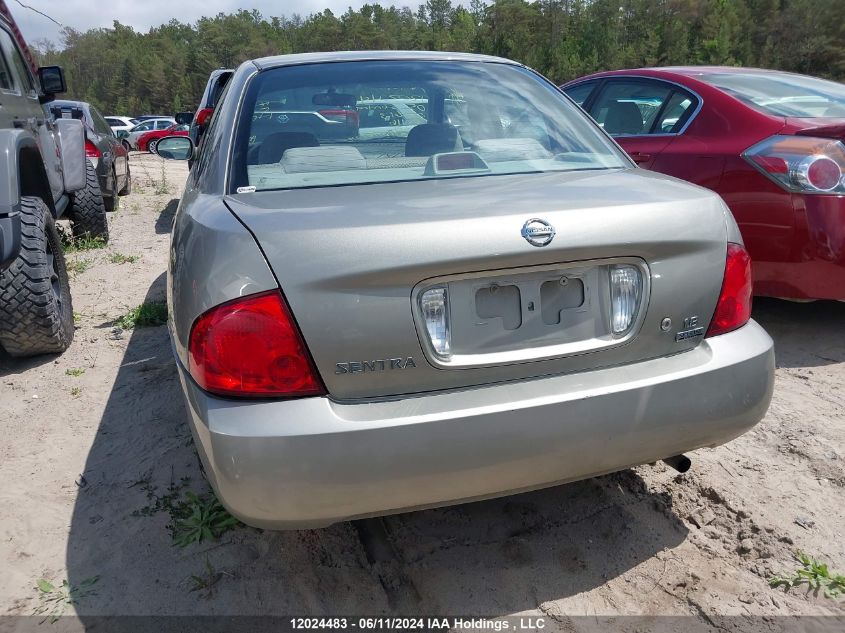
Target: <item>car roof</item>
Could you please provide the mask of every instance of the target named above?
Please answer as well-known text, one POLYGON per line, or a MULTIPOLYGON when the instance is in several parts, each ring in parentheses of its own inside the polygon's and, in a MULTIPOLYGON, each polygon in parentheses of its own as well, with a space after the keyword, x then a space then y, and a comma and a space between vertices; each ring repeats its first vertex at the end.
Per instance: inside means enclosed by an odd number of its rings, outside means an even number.
POLYGON ((786 71, 749 67, 715 66, 701 65, 697 66, 673 66, 647 67, 615 70, 599 72, 572 80, 565 85, 577 83, 583 80, 603 77, 641 75, 658 77, 662 75, 669 76, 680 76, 695 79, 702 75, 721 74, 727 75, 736 74, 781 74, 797 75, 786 71))
POLYGON ((517 62, 499 57, 468 53, 425 51, 341 51, 339 52, 319 52, 274 56, 255 59, 251 61, 260 71, 272 68, 293 65, 350 61, 379 61, 402 60, 429 61, 455 61, 504 63, 514 65, 521 65, 517 62))

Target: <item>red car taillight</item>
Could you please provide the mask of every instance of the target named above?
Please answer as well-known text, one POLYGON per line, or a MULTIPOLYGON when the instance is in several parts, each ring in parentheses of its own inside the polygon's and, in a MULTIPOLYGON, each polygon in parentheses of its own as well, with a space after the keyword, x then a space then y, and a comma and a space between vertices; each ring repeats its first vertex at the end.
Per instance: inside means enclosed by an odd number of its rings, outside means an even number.
POLYGON ((753 286, 750 255, 742 245, 734 243, 728 243, 725 269, 722 286, 716 309, 708 329, 706 336, 714 336, 732 331, 741 327, 747 323, 751 317, 752 301, 752 290, 753 286))
POLYGON ((280 292, 275 290, 244 297, 216 306, 199 317, 192 327, 189 343, 189 372, 198 385, 209 392, 225 396, 256 397, 295 397, 324 395, 325 391, 293 318, 280 292))
POLYGON ((771 137, 749 148, 742 156, 761 172, 789 191, 814 194, 845 194, 845 145, 840 141, 828 138, 780 135, 771 137))
POLYGON ((215 109, 211 108, 201 108, 197 113, 195 118, 195 122, 198 126, 202 126, 206 124, 213 113, 215 109))
POLYGON ((359 115, 357 111, 344 109, 328 109, 318 111, 319 114, 328 120, 346 124, 356 128, 359 126, 359 115))
POLYGON ((98 159, 102 157, 102 153, 100 151, 92 141, 86 139, 85 144, 85 149, 86 157, 91 158, 96 158, 98 159))

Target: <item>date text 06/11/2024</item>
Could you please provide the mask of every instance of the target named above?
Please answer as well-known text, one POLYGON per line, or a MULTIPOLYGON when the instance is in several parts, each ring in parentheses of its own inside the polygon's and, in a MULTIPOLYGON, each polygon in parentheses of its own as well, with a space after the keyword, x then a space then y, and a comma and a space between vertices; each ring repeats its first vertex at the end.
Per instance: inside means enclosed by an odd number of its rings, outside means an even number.
POLYGON ((293 630, 348 630, 352 629, 371 630, 421 631, 426 630, 461 631, 536 631, 545 629, 545 619, 541 617, 526 617, 519 616, 497 619, 454 617, 362 617, 356 618, 334 617, 294 617, 289 621, 293 630))

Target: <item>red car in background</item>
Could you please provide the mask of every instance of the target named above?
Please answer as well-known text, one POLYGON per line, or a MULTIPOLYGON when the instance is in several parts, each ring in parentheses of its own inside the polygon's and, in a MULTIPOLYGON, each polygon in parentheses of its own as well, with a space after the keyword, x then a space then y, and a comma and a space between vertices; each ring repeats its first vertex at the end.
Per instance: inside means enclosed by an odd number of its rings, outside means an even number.
POLYGON ((728 204, 736 219, 753 262, 755 294, 795 299, 845 299, 845 85, 803 75, 756 69, 717 67, 669 67, 605 72, 574 80, 560 87, 598 122, 642 167, 687 180, 718 192, 728 204))
POLYGON ((146 151, 153 152, 158 140, 166 136, 174 135, 181 136, 188 136, 189 132, 189 125, 179 124, 175 124, 165 129, 159 130, 154 130, 146 133, 139 137, 138 144, 139 151, 146 151))

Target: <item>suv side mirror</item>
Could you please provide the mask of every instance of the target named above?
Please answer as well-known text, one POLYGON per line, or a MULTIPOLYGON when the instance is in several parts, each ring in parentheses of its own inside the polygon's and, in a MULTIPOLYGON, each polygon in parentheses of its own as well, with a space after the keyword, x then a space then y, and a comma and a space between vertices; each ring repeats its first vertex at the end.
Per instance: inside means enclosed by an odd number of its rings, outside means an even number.
POLYGON ((42 92, 46 95, 55 95, 67 92, 67 87, 62 68, 58 66, 46 66, 38 68, 38 77, 42 92))

